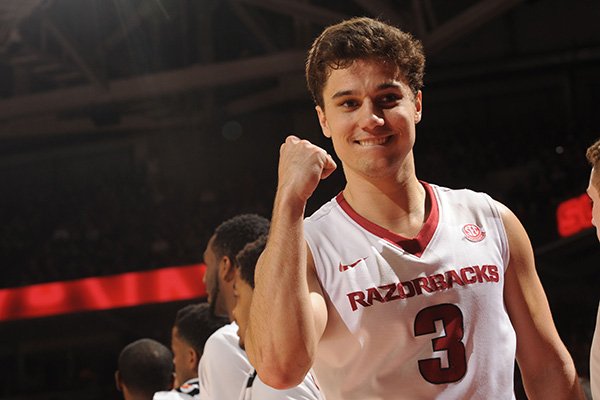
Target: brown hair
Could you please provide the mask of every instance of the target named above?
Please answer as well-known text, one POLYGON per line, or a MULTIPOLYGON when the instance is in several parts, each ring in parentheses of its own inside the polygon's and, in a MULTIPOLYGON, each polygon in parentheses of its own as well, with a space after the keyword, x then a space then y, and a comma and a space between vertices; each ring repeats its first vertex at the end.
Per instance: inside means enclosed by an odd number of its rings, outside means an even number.
POLYGON ((323 89, 332 70, 346 68, 357 60, 373 59, 395 67, 398 73, 402 74, 414 95, 422 88, 423 82, 425 59, 421 42, 408 33, 378 20, 364 17, 350 19, 328 27, 316 39, 309 50, 306 65, 306 77, 308 88, 315 103, 323 108, 323 89))
POLYGON ((590 164, 594 169, 594 183, 596 187, 600 188, 600 138, 594 143, 587 148, 586 155, 587 159, 590 164))
POLYGON ((238 254, 236 258, 238 267, 239 267, 242 279, 254 289, 255 287, 255 279, 254 281, 256 265, 260 256, 264 250, 267 240, 267 235, 263 235, 255 241, 247 244, 238 254))

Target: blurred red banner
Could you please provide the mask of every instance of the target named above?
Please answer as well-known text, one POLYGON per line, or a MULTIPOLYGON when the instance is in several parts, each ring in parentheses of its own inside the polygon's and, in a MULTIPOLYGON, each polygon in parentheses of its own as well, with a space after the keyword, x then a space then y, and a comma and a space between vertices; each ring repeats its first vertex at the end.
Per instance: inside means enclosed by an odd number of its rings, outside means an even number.
POLYGON ((103 277, 93 277, 76 280, 46 283, 14 288, 0 289, 0 321, 50 316, 69 313, 96 310, 101 310, 191 299, 207 296, 203 280, 206 265, 200 264, 196 265, 170 267, 147 271, 127 273, 103 277))

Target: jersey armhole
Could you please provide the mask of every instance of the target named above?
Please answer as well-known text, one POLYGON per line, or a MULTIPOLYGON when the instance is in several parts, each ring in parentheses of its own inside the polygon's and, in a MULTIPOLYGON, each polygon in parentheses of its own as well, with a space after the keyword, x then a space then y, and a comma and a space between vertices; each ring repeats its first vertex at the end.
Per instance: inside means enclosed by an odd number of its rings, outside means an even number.
POLYGON ((489 205, 491 211, 496 222, 497 229, 500 236, 502 257, 504 265, 504 271, 509 267, 510 253, 510 246, 509 246, 507 234, 502 217, 498 208, 498 202, 484 192, 483 194, 486 200, 489 205))

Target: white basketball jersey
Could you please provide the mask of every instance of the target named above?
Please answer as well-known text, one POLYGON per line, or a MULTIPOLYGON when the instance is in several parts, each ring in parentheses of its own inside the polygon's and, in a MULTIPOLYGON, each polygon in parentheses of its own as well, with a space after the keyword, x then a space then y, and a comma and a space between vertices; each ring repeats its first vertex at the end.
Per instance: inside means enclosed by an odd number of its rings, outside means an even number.
POLYGON ((238 328, 237 323, 233 322, 220 328, 212 334, 206 342, 199 364, 198 374, 200 382, 200 400, 238 400, 248 377, 253 373, 253 368, 249 361, 245 352, 239 345, 239 339, 237 335, 238 328))
POLYGON ((590 354, 590 371, 591 391, 593 400, 600 399, 600 305, 599 303, 596 325, 592 342, 590 354))
POLYGON ((325 294, 328 310, 327 326, 318 347, 314 370, 326 400, 424 399, 514 400, 513 381, 516 337, 503 302, 504 275, 508 261, 508 247, 506 235, 498 210, 490 196, 466 190, 451 190, 423 183, 431 202, 430 215, 416 238, 406 239, 363 218, 351 209, 341 193, 305 221, 305 236, 314 258, 317 274, 325 294))
POLYGON ((281 390, 275 389, 265 384, 255 372, 249 376, 245 386, 243 389, 239 400, 322 400, 318 386, 311 372, 306 375, 303 381, 297 386, 289 389, 281 390))

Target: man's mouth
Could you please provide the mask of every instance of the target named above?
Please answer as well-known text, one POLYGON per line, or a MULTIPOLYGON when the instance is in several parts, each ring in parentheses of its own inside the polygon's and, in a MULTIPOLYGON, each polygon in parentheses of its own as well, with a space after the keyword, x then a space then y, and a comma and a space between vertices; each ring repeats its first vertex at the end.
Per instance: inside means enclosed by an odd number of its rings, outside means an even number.
POLYGON ((364 139, 355 141, 357 143, 361 146, 365 147, 383 145, 387 143, 390 140, 391 136, 384 136, 386 137, 381 137, 364 139))

